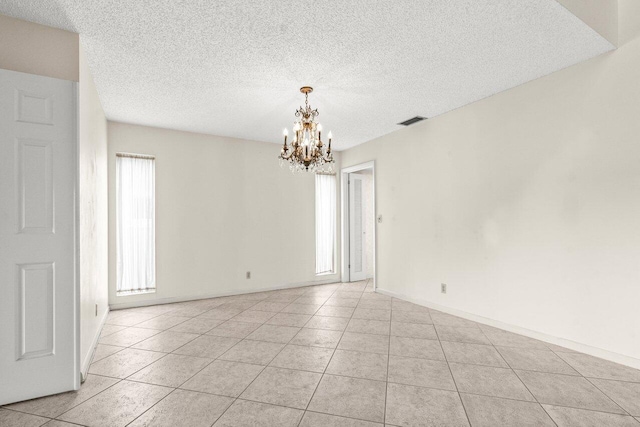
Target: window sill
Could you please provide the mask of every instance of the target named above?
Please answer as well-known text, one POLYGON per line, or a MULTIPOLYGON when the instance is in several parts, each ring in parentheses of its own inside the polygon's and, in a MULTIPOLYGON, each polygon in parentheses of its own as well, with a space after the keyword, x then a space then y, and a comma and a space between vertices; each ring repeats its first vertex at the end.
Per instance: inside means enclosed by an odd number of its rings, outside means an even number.
POLYGON ((145 294, 151 294, 156 292, 156 289, 146 289, 146 290, 126 291, 121 291, 116 293, 116 296, 119 297, 129 296, 145 294))
POLYGON ((316 276, 326 276, 335 275, 336 273, 332 271, 332 272, 316 273, 316 276))

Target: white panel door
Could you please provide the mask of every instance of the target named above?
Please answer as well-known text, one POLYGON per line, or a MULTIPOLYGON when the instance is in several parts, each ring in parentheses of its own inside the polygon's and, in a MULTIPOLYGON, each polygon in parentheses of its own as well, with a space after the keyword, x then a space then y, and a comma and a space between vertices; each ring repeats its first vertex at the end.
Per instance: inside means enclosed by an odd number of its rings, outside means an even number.
POLYGON ((73 82, 4 70, 0 70, 0 286, 2 294, 0 301, 0 405, 75 389, 78 385, 76 329, 75 242, 76 134, 76 86, 73 82))
POLYGON ((349 265, 349 281, 360 281, 366 279, 366 257, 365 250, 366 246, 365 239, 365 230, 363 196, 364 187, 363 183, 364 175, 353 174, 349 174, 349 229, 350 239, 349 248, 350 252, 349 265))

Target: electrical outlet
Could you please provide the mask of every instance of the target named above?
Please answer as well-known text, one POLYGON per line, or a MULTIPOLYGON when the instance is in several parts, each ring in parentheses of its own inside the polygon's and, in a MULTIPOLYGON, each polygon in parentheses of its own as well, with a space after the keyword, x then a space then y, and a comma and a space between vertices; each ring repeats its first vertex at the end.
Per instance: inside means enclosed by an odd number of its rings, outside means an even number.
POLYGON ((246 279, 251 279, 251 273, 252 272, 248 271, 246 273, 246 279))
POLYGON ((441 293, 446 294, 447 292, 447 284, 443 283, 441 283, 441 293))

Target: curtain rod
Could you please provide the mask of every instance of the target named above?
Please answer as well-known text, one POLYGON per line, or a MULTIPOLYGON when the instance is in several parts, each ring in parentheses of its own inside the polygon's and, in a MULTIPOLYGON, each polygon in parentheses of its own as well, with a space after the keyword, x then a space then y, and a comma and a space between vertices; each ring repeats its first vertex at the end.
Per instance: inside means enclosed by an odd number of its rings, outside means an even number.
POLYGON ((155 156, 151 155, 147 155, 130 153, 116 153, 116 157, 136 158, 143 159, 155 160, 155 156))
POLYGON ((315 174, 320 175, 330 175, 334 176, 337 174, 334 172, 330 172, 316 171, 315 174))

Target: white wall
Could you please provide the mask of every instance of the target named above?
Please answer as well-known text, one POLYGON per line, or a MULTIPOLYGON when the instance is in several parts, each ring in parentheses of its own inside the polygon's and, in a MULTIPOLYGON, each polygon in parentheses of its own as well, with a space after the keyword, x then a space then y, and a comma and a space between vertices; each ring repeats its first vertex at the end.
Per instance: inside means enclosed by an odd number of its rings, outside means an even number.
POLYGON ((107 176, 107 122, 84 53, 80 49, 79 62, 79 216, 80 230, 79 234, 80 264, 81 364, 84 373, 88 369, 93 350, 108 309, 108 215, 107 176))
POLYGON ((318 281, 337 281, 339 274, 315 277, 315 179, 313 174, 291 174, 286 166, 282 170, 278 164, 279 145, 119 123, 109 122, 109 302, 112 307, 180 299, 190 299, 215 295, 244 292, 318 281), (115 155, 118 151, 156 155, 156 244, 157 290, 154 294, 116 296, 115 155), (247 271, 251 271, 251 279, 244 278, 247 271))
POLYGON ((640 360, 640 242, 640 1, 620 0, 620 49, 343 152, 342 168, 374 159, 376 163, 377 214, 383 214, 384 222, 377 225, 377 285, 385 290, 606 350, 640 360), (448 294, 440 294, 440 282, 448 283, 448 294))

